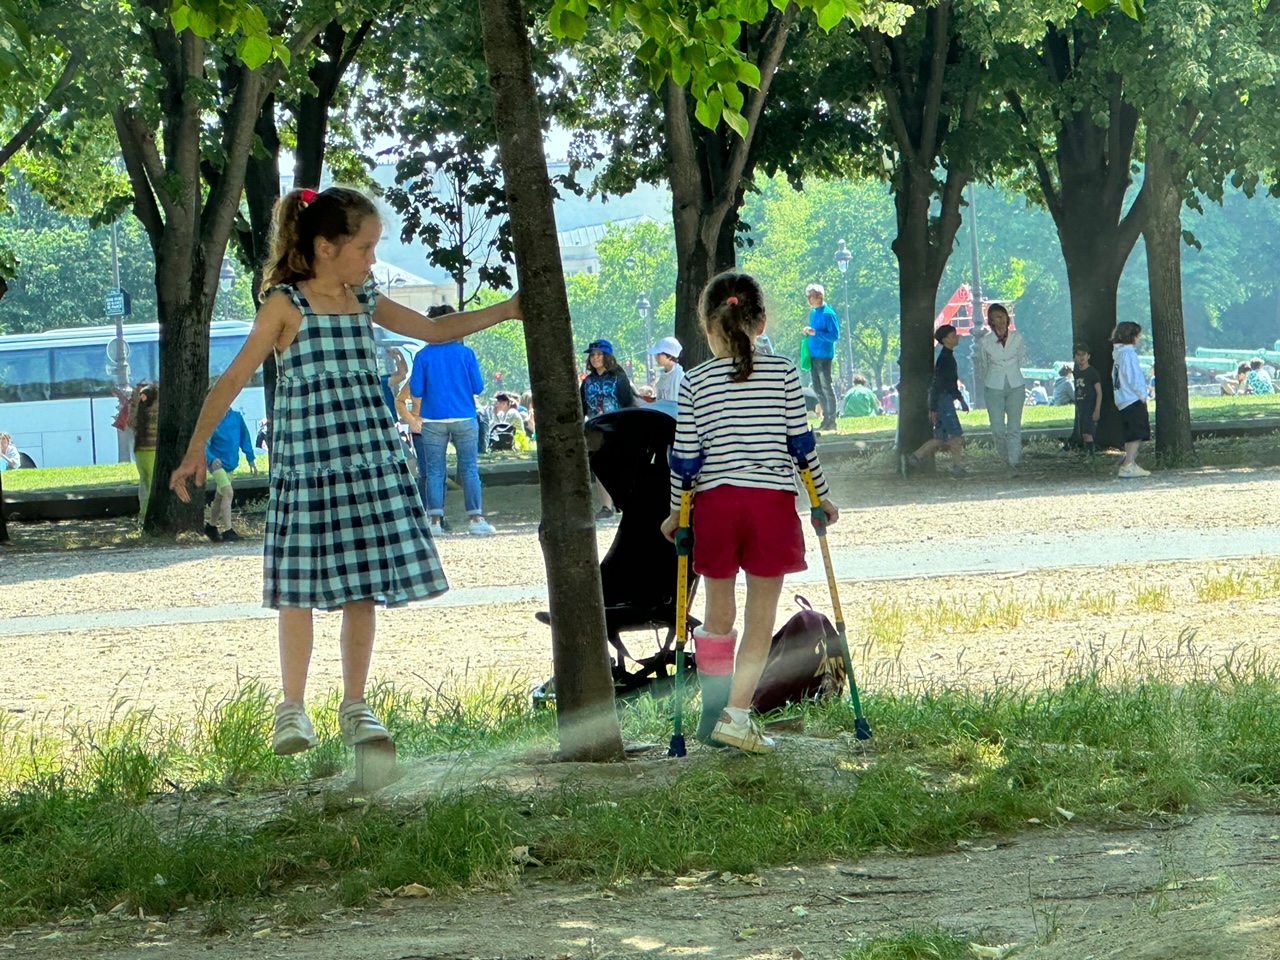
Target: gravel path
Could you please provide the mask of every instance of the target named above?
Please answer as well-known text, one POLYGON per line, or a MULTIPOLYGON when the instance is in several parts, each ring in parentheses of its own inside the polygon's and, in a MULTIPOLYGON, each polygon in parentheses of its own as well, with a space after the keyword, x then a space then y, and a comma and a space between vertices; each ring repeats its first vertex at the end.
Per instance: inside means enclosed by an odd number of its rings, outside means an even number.
MULTIPOLYGON (((902 485, 836 464, 831 472, 834 500, 848 506, 830 536, 854 644, 871 629, 872 601, 919 608, 942 598, 1017 597, 1031 605, 1036 597, 1111 591, 1120 613, 1056 612, 1031 615, 1014 627, 989 626, 963 637, 907 625, 900 645, 867 649, 861 668, 882 685, 914 676, 1002 680, 1052 675, 1076 651, 1100 643, 1120 661, 1134 654, 1139 639, 1171 641, 1195 629, 1205 656, 1221 657, 1241 643, 1274 642, 1259 626, 1276 622, 1277 601, 1202 603, 1195 599, 1194 582, 1224 572, 1253 572, 1266 565, 1256 554, 1280 554, 1280 538, 1270 524, 1277 510, 1280 470, 1208 470, 1167 474, 1128 487, 1111 478, 983 478, 962 487, 941 478, 902 485), (1164 589, 1173 602, 1164 609, 1132 609, 1138 589, 1164 589)), ((79 709, 99 717, 121 696, 177 715, 190 713, 206 691, 225 692, 246 676, 276 683, 275 629, 260 603, 260 547, 252 542, 230 548, 205 544, 24 554, 19 543, 0 552, 0 601, 10 622, 1 642, 9 667, 0 673, 0 706, 27 714, 79 709), (52 617, 88 617, 78 629, 53 630, 52 617), (176 622, 172 608, 188 608, 189 622, 176 622)), ((487 493, 502 535, 488 540, 455 535, 442 540, 441 549, 454 590, 452 601, 391 612, 380 619, 375 675, 408 684, 491 671, 534 683, 550 673, 550 633, 533 620, 544 578, 535 525, 536 490, 503 487, 487 493)), ((337 686, 337 615, 319 616, 312 690, 337 686)), ((821 609, 827 606, 816 549, 811 551, 809 574, 794 581, 821 609)), ((600 531, 602 551, 613 534, 607 526, 600 531)))

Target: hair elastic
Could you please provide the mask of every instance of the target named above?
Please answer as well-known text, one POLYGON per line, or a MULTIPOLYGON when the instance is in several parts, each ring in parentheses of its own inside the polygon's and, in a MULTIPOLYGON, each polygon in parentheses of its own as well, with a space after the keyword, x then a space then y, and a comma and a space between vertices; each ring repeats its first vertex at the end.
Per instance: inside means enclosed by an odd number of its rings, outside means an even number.
POLYGON ((735 306, 739 304, 739 298, 736 296, 731 296, 726 299, 726 304, 735 306))
POLYGON ((301 200, 304 205, 310 204, 316 199, 318 195, 317 191, 308 188, 304 188, 301 193, 301 200))

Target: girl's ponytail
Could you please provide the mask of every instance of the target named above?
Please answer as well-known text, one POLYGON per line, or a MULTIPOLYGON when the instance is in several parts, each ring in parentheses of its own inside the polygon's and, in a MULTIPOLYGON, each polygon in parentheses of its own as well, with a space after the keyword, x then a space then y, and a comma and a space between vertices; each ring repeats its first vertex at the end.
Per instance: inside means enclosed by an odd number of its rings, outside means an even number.
POLYGON ((310 189, 295 189, 284 195, 276 204, 273 213, 269 255, 264 268, 259 300, 264 300, 272 288, 281 285, 295 285, 314 276, 315 241, 321 238, 337 244, 356 235, 368 218, 379 216, 373 202, 361 192, 347 187, 332 186, 320 192, 310 189))
POLYGON ((728 347, 733 363, 732 382, 743 382, 750 378, 754 369, 754 338, 762 329, 765 319, 763 292, 755 279, 744 273, 729 271, 718 275, 709 281, 701 296, 700 312, 706 336, 720 340, 728 347))

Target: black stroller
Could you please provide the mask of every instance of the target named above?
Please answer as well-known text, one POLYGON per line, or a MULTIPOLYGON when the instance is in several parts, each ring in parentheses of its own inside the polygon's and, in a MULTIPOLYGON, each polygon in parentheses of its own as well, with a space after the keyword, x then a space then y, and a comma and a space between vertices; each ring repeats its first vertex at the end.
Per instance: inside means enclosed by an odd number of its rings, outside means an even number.
MULTIPOLYGON (((659 528, 670 510, 670 474, 667 455, 674 439, 676 423, 673 415, 657 407, 626 409, 592 418, 586 425, 591 470, 609 493, 622 514, 614 540, 600 564, 608 641, 612 647, 613 677, 619 696, 637 692, 657 682, 666 688, 675 662, 676 583, 678 568, 675 546, 664 538, 659 528), (654 630, 658 648, 652 656, 636 658, 622 641, 622 633, 654 630)), ((693 655, 685 654, 686 670, 695 670, 693 655)), ((546 698, 550 692, 545 684, 534 699, 546 698)), ((690 597, 697 580, 690 571, 690 597)), ((548 613, 536 615, 541 622, 550 623, 548 613)), ((690 618, 690 629, 699 622, 690 618)))

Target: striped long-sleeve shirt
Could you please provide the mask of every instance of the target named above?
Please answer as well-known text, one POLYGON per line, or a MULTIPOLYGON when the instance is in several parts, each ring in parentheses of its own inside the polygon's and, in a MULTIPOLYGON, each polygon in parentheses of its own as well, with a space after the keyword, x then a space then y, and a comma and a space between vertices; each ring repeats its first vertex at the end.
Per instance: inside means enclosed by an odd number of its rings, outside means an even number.
MULTIPOLYGON (((788 447, 788 437, 800 436, 810 431, 798 370, 787 358, 756 354, 752 376, 744 382, 732 382, 733 367, 731 358, 715 358, 687 372, 680 391, 674 456, 684 459, 705 458, 694 487, 695 492, 727 485, 795 492, 795 464, 788 447)), ((820 498, 827 498, 827 486, 815 450, 807 457, 820 498)), ((671 501, 674 510, 680 505, 681 477, 673 471, 671 501)))

